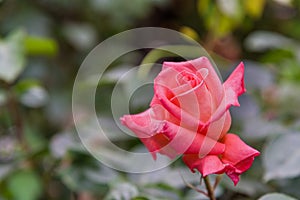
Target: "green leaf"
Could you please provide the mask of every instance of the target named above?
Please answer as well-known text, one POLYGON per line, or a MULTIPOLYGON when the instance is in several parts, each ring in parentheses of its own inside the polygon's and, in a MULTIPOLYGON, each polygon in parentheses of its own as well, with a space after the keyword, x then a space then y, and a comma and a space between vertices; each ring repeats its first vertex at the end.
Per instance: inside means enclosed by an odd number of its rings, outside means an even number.
MULTIPOLYGON (((242 22, 243 18, 243 13, 239 10, 241 9, 237 9, 232 13, 231 11, 230 15, 228 12, 222 12, 222 10, 224 11, 221 1, 218 1, 218 4, 213 1, 209 1, 205 0, 205 1, 200 0, 199 2, 198 0, 198 10, 199 14, 203 17, 205 26, 209 30, 213 37, 221 38, 221 37, 225 36, 231 32, 238 24, 242 22), (219 8, 220 6, 221 10, 219 8)), ((225 2, 222 3, 228 7, 228 2, 223 1, 225 2)), ((238 3, 234 6, 239 7, 239 3, 238 3)))
MULTIPOLYGON (((261 61, 261 62, 266 63, 278 63, 283 62, 287 60, 293 59, 295 58, 294 53, 292 49, 273 49, 271 50, 262 56, 261 61)), ((290 65, 285 65, 288 66, 289 66, 290 65)), ((290 67, 286 67, 288 68, 290 67)))
POLYGON ((212 1, 208 0, 198 0, 197 8, 199 13, 202 15, 207 17, 211 12, 214 7, 214 5, 212 1))
POLYGON ((57 54, 58 50, 58 46, 55 40, 49 38, 37 37, 31 36, 27 36, 24 41, 25 51, 28 55, 43 55, 52 56, 57 54))
POLYGON ((265 0, 247 0, 243 1, 246 12, 252 17, 254 18, 258 18, 262 15, 264 8, 265 4, 265 0))
POLYGON ((14 81, 20 74, 24 69, 25 65, 24 46, 24 41, 25 33, 21 30, 17 30, 9 35, 4 41, 0 41, 0 79, 8 83, 10 83, 14 81))
POLYGON ((296 177, 300 175, 300 148, 299 143, 300 145, 300 133, 288 133, 290 134, 285 134, 278 137, 270 141, 267 145, 263 153, 263 163, 265 170, 264 180, 269 180, 276 179, 291 178, 296 177))
POLYGON ((27 79, 23 80, 18 81, 18 83, 14 86, 14 90, 16 93, 16 94, 20 95, 28 90, 32 87, 40 86, 41 84, 38 80, 34 79, 27 79))
MULTIPOLYGON (((292 82, 296 83, 294 85, 294 86, 299 87, 300 79, 300 65, 298 59, 294 59, 290 58, 292 59, 287 59, 279 65, 283 67, 280 67, 280 79, 285 82, 285 83, 282 84, 288 84, 292 82)), ((291 87, 294 88, 296 87, 291 87)), ((296 94, 295 96, 297 96, 296 94)))
POLYGON ((269 193, 271 194, 267 194, 259 198, 258 200, 296 200, 296 199, 291 197, 284 194, 278 193, 269 193))
POLYGON ((42 183, 39 176, 33 171, 29 170, 25 170, 14 173, 8 180, 8 189, 11 193, 13 197, 13 199, 18 200, 33 200, 38 199, 42 192, 42 183))

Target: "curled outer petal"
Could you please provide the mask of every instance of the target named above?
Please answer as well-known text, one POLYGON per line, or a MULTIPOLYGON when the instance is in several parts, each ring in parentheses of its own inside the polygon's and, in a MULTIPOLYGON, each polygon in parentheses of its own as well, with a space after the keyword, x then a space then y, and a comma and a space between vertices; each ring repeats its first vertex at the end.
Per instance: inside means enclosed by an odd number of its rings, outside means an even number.
POLYGON ((223 86, 225 93, 225 94, 219 106, 215 112, 212 116, 210 122, 208 122, 208 124, 219 119, 231 106, 240 106, 239 102, 238 101, 238 97, 246 91, 244 84, 244 64, 241 62, 224 83, 223 86))
POLYGON ((222 155, 221 159, 224 164, 228 166, 231 166, 231 169, 229 169, 225 170, 226 174, 232 179, 236 185, 239 179, 239 175, 241 174, 250 168, 254 160, 254 158, 260 154, 260 152, 244 143, 237 135, 233 134, 227 134, 224 138, 225 150, 223 154, 222 155))
POLYGON ((213 154, 205 156, 204 158, 199 157, 199 155, 195 154, 186 154, 183 156, 183 160, 188 167, 194 172, 196 168, 204 177, 210 174, 219 174, 226 173, 236 186, 237 182, 238 184, 240 174, 244 172, 249 169, 253 162, 255 157, 261 154, 256 150, 244 143, 237 135, 233 134, 227 134, 224 138, 225 149, 223 153, 219 155, 218 154, 214 155, 213 154))
POLYGON ((165 136, 162 134, 157 133, 159 132, 157 131, 161 129, 162 124, 160 121, 156 120, 151 117, 151 113, 152 109, 151 108, 140 114, 132 115, 125 115, 120 119, 123 125, 127 126, 130 129, 135 133, 137 137, 141 140, 152 155, 155 160, 156 158, 156 153, 161 153, 166 155, 172 158, 174 158, 176 155, 172 149, 163 148, 169 143, 169 139, 165 136))

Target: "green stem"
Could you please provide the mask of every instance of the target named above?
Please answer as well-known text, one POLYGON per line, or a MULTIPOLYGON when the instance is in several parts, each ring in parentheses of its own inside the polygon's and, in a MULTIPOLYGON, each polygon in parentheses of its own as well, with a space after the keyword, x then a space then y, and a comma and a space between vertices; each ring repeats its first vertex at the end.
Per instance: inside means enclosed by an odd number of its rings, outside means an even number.
POLYGON ((216 200, 214 193, 214 189, 211 184, 208 176, 204 177, 204 182, 207 190, 207 194, 210 199, 211 200, 216 200))

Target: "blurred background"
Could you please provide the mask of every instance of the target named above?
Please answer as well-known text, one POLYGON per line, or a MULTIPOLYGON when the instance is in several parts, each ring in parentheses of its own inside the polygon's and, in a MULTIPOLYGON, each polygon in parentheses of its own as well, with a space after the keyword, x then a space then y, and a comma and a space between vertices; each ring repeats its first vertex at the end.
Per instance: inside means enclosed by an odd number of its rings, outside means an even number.
MULTIPOLYGON (((80 143, 73 122, 71 109, 72 89, 76 74, 85 57, 97 44, 115 34, 132 28, 149 26, 169 28, 185 34, 197 41, 205 47, 215 61, 224 79, 240 61, 244 61, 246 67, 245 78, 247 93, 240 97, 241 108, 232 108, 233 121, 232 132, 239 134, 245 142, 262 151, 261 156, 256 159, 251 169, 242 175, 241 181, 236 187, 225 177, 216 191, 218 199, 232 199, 236 200, 257 199, 265 194, 277 192, 278 199, 300 199, 300 43, 300 0, 215 0, 187 0, 61 0, 0 0, 0 199, 32 200, 39 199, 77 199, 81 200, 112 199, 120 200, 205 199, 203 195, 189 188, 188 182, 203 189, 204 185, 199 185, 200 175, 183 171, 186 175, 181 177, 178 171, 186 170, 180 159, 167 168, 152 174, 135 175, 118 172, 104 166, 90 155, 80 143)), ((115 143, 127 149, 142 148, 139 140, 119 137, 115 128, 111 127, 110 94, 117 80, 116 75, 121 73, 124 66, 139 65, 150 50, 131 53, 121 58, 111 66, 112 72, 100 82, 101 88, 97 90, 96 107, 107 122, 115 143)), ((148 107, 150 98, 142 101, 132 101, 131 112, 138 112, 148 107)), ((160 63, 169 58, 159 55, 152 61, 160 63)), ((274 196, 265 196, 264 199, 274 199, 274 196)), ((135 163, 142 167, 144 163, 135 163)))

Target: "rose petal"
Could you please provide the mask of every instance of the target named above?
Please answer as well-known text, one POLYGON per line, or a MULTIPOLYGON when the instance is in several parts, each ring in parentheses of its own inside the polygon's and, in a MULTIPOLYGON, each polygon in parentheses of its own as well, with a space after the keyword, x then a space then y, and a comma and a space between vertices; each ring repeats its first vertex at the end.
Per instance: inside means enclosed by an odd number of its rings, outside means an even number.
POLYGON ((146 147, 150 153, 151 153, 154 160, 157 158, 156 153, 160 153, 169 157, 172 159, 176 157, 177 154, 176 153, 173 149, 170 148, 169 149, 167 144, 170 142, 163 134, 157 134, 153 136, 148 138, 140 138, 140 139, 146 147))
POLYGON ((172 123, 180 125, 180 121, 171 114, 159 103, 160 104, 153 104, 151 107, 152 111, 151 109, 151 117, 154 119, 162 121, 168 121, 172 123))
POLYGON ((130 129, 140 138, 147 138, 152 136, 156 134, 158 129, 160 129, 161 124, 160 121, 153 119, 151 116, 152 109, 151 108, 141 113, 132 115, 125 115, 120 119, 123 125, 127 126, 130 129))
POLYGON ((261 153, 244 143, 237 135, 233 134, 227 134, 224 138, 225 150, 221 158, 222 162, 231 166, 235 168, 233 172, 228 171, 229 174, 234 174, 231 176, 235 176, 240 174, 244 172, 250 168, 254 160, 254 157, 258 156, 261 153))
POLYGON ((229 111, 227 111, 222 117, 217 120, 209 124, 206 128, 207 129, 202 130, 204 133, 206 130, 206 136, 213 139, 218 140, 222 139, 228 131, 231 125, 231 117, 229 111))
MULTIPOLYGON (((162 85, 154 85, 155 94, 161 105, 170 113, 180 121, 182 126, 189 127, 192 129, 201 129, 204 125, 204 123, 199 120, 199 117, 195 117, 191 114, 180 107, 181 103, 177 102, 171 102, 167 95, 171 92, 169 91, 168 93, 168 89, 163 87, 162 85)), ((187 110, 189 105, 195 105, 187 99, 187 101, 183 100, 181 101, 185 102, 185 106, 187 110)), ((195 95, 194 96, 194 100, 193 102, 197 101, 195 95)))
POLYGON ((210 92, 209 92, 204 83, 193 88, 187 84, 186 84, 172 90, 173 94, 174 92, 174 97, 173 97, 171 102, 175 103, 177 105, 191 115, 198 119, 200 119, 201 122, 205 122, 209 120, 211 116, 214 111, 213 109, 214 109, 210 92))
POLYGON ((200 157, 196 154, 187 154, 183 156, 183 160, 186 165, 190 168, 192 172, 196 172, 194 171, 195 167, 204 177, 210 174, 217 174, 224 173, 224 169, 225 169, 224 165, 217 156, 213 155, 209 155, 203 158, 198 158, 200 157))
POLYGON ((237 173, 236 170, 237 169, 230 165, 227 165, 224 171, 225 171, 226 175, 233 181, 234 185, 238 185, 236 184, 238 183, 240 179, 240 174, 242 173, 237 173))
POLYGON ((133 131, 136 135, 144 144, 147 148, 152 154, 153 158, 156 159, 156 152, 157 152, 161 149, 169 142, 167 138, 163 135, 162 134, 158 135, 157 134, 157 130, 162 128, 158 127, 162 125, 161 121, 155 120, 151 117, 152 108, 151 110, 151 108, 140 114, 132 115, 125 115, 120 119, 123 125, 127 126, 129 129, 133 131))
POLYGON ((219 105, 217 109, 213 115, 210 121, 210 123, 219 119, 230 107, 231 106, 238 106, 240 105, 238 101, 238 96, 244 93, 246 90, 244 86, 244 66, 242 62, 237 66, 237 67, 231 74, 228 79, 224 82, 223 86, 225 91, 225 94, 223 99, 219 105))
POLYGON ((242 61, 231 74, 227 80, 225 81, 223 85, 225 90, 225 95, 227 104, 238 106, 240 105, 238 101, 238 97, 246 91, 244 84, 244 65, 242 61))
POLYGON ((223 97, 224 93, 222 85, 219 77, 216 72, 215 68, 212 65, 207 57, 201 57, 196 59, 183 62, 164 62, 163 65, 163 69, 166 69, 173 68, 178 70, 179 69, 187 68, 191 70, 195 73, 200 70, 204 68, 208 70, 208 74, 205 80, 206 87, 207 87, 210 92, 211 92, 214 103, 217 105, 220 103, 223 97))
MULTIPOLYGON (((173 68, 168 68, 168 69, 161 71, 154 80, 154 85, 157 84, 161 85, 169 89, 170 90, 179 86, 180 85, 176 79, 176 78, 180 72, 181 71, 184 71, 185 69, 186 68, 182 68, 181 67, 179 72, 178 70, 180 69, 173 68)), ((189 70, 190 69, 186 69, 187 70, 189 70)))
POLYGON ((195 154, 198 156, 205 156, 209 154, 212 154, 217 155, 223 153, 225 148, 224 144, 221 143, 217 141, 207 137, 206 136, 191 130, 182 127, 172 123, 166 121, 163 126, 160 127, 162 128, 159 132, 165 135, 170 141, 171 142, 167 145, 169 146, 176 151, 178 155, 185 154, 195 154))
MULTIPOLYGON (((199 130, 202 129, 205 123, 211 116, 211 115, 224 97, 224 91, 220 80, 209 60, 205 57, 201 57, 194 60, 183 62, 164 62, 162 72, 155 78, 154 84, 155 100, 159 100, 162 105, 173 115, 180 120, 185 122, 183 124, 193 128, 197 126, 199 130), (187 84, 183 86, 190 88, 185 88, 184 92, 180 92, 179 88, 183 89, 176 79, 180 73, 184 71, 188 74, 196 74, 200 81, 204 81, 206 87, 200 87, 195 89, 187 84), (182 93, 186 94, 183 97, 182 93)), ((152 101, 151 105, 156 102, 158 101, 152 101)))

